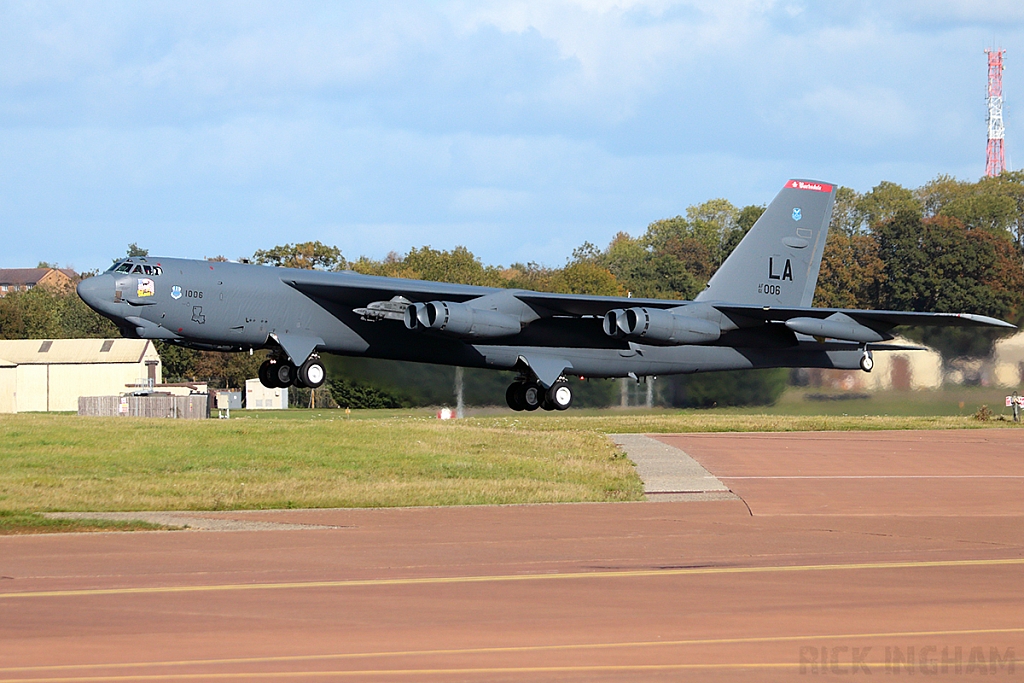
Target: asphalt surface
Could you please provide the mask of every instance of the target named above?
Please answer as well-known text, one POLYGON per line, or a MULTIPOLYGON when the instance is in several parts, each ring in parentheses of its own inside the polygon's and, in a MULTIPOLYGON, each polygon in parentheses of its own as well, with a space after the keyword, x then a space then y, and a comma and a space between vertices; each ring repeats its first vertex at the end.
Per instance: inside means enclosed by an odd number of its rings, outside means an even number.
POLYGON ((811 677, 914 675, 930 680, 1019 680, 1024 678, 1024 430, 983 431, 686 435, 654 437, 688 454, 737 497, 726 500, 600 504, 188 514, 201 519, 266 524, 257 531, 145 532, 0 537, 0 681, 188 680, 545 681, 805 680, 811 677))

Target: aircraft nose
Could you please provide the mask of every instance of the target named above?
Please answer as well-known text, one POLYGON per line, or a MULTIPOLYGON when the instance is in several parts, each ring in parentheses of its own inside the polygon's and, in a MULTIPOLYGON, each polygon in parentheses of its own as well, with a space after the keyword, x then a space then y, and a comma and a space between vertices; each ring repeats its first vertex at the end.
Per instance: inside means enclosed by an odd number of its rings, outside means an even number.
POLYGON ((84 302, 92 308, 98 311, 109 311, 115 306, 114 297, 114 281, 109 275, 103 274, 82 280, 77 286, 77 293, 84 302))

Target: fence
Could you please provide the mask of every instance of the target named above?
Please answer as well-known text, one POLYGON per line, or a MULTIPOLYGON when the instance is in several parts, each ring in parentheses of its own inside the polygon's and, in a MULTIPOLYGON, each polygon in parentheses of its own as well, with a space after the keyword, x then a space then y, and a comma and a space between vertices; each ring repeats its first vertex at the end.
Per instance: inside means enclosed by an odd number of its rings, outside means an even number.
POLYGON ((87 416, 119 416, 194 419, 204 419, 209 417, 208 397, 205 393, 186 396, 161 395, 157 396, 109 396, 79 397, 78 415, 87 416))

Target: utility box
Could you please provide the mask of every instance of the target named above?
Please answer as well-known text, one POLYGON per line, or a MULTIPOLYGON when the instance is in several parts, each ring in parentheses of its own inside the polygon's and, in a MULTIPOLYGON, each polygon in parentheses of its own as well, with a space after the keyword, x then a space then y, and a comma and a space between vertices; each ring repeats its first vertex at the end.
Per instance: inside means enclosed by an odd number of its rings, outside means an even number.
POLYGON ((250 379, 245 381, 245 408, 250 409, 288 409, 288 388, 267 388, 257 379, 250 379))
POLYGON ((220 410, 242 409, 242 392, 230 390, 216 391, 216 408, 220 410))

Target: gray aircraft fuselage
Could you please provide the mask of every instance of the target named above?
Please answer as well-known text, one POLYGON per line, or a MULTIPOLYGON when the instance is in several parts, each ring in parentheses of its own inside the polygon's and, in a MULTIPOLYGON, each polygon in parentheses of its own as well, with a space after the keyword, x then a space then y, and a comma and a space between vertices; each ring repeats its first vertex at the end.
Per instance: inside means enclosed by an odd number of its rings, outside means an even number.
MULTIPOLYGON (((377 300, 390 300, 397 292, 409 299, 421 292, 424 298, 464 301, 487 295, 515 296, 519 291, 361 275, 353 272, 319 272, 228 262, 214 262, 168 258, 134 257, 124 262, 160 267, 161 275, 137 275, 108 272, 81 282, 78 293, 92 307, 115 322, 125 336, 167 340, 199 348, 234 350, 275 348, 291 339, 320 339, 317 350, 336 354, 507 370, 516 369, 520 356, 556 357, 571 362, 571 374, 592 377, 640 376, 765 367, 858 368, 859 347, 803 349, 791 332, 783 329, 736 347, 728 337, 712 345, 652 346, 608 337, 603 331, 600 316, 543 318, 532 322, 518 334, 498 339, 469 341, 408 329, 398 320, 366 321, 352 310, 377 300), (309 296, 287 283, 321 284, 348 295, 327 300, 309 296), (153 292, 139 296, 138 279, 153 281, 153 292)), ((643 304, 644 300, 626 299, 623 304, 643 304)))

